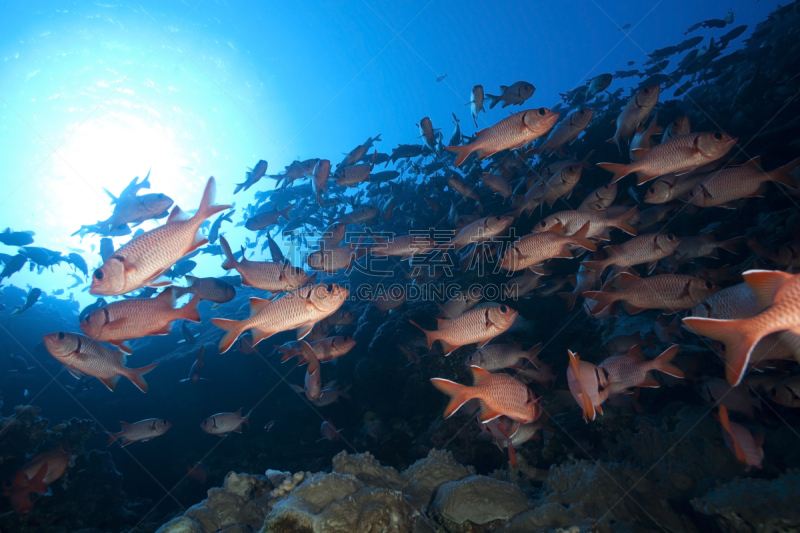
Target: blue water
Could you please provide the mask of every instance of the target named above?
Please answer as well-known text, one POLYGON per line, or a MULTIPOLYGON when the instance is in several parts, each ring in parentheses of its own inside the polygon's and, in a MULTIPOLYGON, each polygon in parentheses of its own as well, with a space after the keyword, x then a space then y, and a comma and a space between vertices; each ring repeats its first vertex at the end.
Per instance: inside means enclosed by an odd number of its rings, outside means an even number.
MULTIPOLYGON (((632 3, 602 0, 554 2, 485 1, 229 2, 206 0, 197 3, 156 1, 111 3, 5 2, 0 20, 0 228, 35 231, 35 245, 64 252, 80 250, 91 271, 100 266, 99 236, 71 236, 80 226, 108 218, 112 208, 104 188, 116 195, 135 177, 150 174, 151 192, 164 192, 185 210, 196 209, 208 176, 217 178, 217 203, 236 203, 235 223, 257 192, 273 188, 276 181, 267 178, 235 197, 232 189, 261 158, 269 162, 268 174, 278 174, 295 159, 328 158, 336 165, 347 151, 380 133, 377 151, 387 153, 400 143, 421 143, 416 124, 426 115, 448 140, 455 112, 465 135, 476 132, 467 104, 472 86, 481 83, 487 94, 499 94, 499 86, 525 80, 537 88, 523 108, 554 107, 565 92, 602 73, 641 67, 652 50, 683 41, 683 32, 695 22, 735 12, 735 23, 723 30, 700 30, 690 35, 717 36, 742 23, 751 25, 745 36, 779 4, 773 1, 700 2, 683 0, 632 3)), ((171 420, 174 428, 158 440, 122 451, 112 447, 116 469, 124 475, 124 491, 136 498, 166 499, 158 517, 201 500, 207 487, 183 488, 176 502, 164 496, 192 464, 219 443, 220 467, 211 474, 216 486, 232 463, 252 471, 306 464, 309 471, 329 467, 329 457, 344 446, 315 445, 320 419, 310 414, 276 373, 302 385, 302 372, 278 365, 266 367, 256 358, 233 354, 208 356, 203 373, 211 382, 199 388, 176 382, 187 374, 196 347, 175 346, 181 335, 178 326, 168 338, 153 339, 129 366, 140 366, 175 351, 148 379, 152 390, 144 396, 125 381, 113 395, 99 385, 76 396, 63 387, 73 381, 49 356, 35 350, 43 330, 70 327, 60 314, 67 307, 50 307, 49 314, 0 319, 15 336, 0 353, 12 352, 40 362, 32 376, 18 376, 3 383, 3 416, 32 398, 52 424, 71 417, 90 418, 107 430, 117 431, 117 420, 132 422, 154 416, 171 420), (203 416, 250 406, 275 387, 281 387, 254 415, 252 430, 221 443, 198 429, 203 416), (273 418, 279 421, 267 435, 262 428, 273 418)), ((73 269, 64 263, 39 273, 25 268, 5 283, 25 290, 34 285, 49 294, 73 284, 73 269)), ((354 403, 332 407, 338 425, 357 433, 369 420, 372 405, 354 392, 354 403)), ((414 394, 393 385, 390 372, 376 370, 371 396, 390 404, 414 394)), ((200 255, 194 276, 222 276, 221 257, 200 255)), ((487 109, 479 117, 479 128, 487 128, 521 107, 487 109)), ((235 249, 253 233, 229 223, 222 228, 235 249)), ((96 300, 79 286, 58 298, 78 300, 80 308, 96 300)), ((640 78, 616 79, 608 90, 632 87, 640 78)), ((105 449, 105 435, 90 438, 86 449, 105 449)), ((340 375, 353 377, 355 362, 341 361, 340 375)), ((140 226, 147 231, 164 222, 149 220, 140 226)), ((215 315, 205 303, 201 309, 204 320, 215 315)), ((743 46, 740 38, 730 44, 726 54, 743 46)), ((0 245, 0 252, 14 254, 16 248, 0 245)), ((117 247, 128 241, 128 236, 113 239, 117 247)), ((662 94, 661 102, 670 98, 675 87, 662 94)))

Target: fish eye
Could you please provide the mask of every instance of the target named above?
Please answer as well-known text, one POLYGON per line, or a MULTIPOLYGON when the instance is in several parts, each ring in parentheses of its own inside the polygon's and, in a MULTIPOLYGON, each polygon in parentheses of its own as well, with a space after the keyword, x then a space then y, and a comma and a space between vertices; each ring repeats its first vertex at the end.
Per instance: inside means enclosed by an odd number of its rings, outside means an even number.
POLYGON ((537 111, 540 116, 544 116, 546 114, 546 110, 543 106, 542 108, 539 108, 538 111, 537 111))
POLYGON ((649 88, 646 88, 642 90, 643 94, 649 94, 649 88))
POLYGON ((666 236, 667 240, 671 241, 675 239, 674 235, 670 234, 669 234, 666 236))
POLYGON ((712 289, 713 287, 713 283, 710 281, 706 281, 705 283, 705 287, 708 289, 712 289))
POLYGON ((103 271, 98 269, 98 270, 95 271, 94 276, 97 280, 102 280, 104 277, 103 271))
POLYGON ((64 332, 59 332, 58 335, 58 339, 60 340, 64 340, 66 335, 65 334, 64 332))
POLYGON ((724 135, 720 132, 718 131, 714 133, 714 139, 717 140, 722 140, 723 136, 724 135))
POLYGON ((508 312, 508 307, 504 305, 501 305, 499 309, 501 313, 505 314, 506 313, 508 312))
POLYGON ((570 172, 574 172, 575 171, 575 167, 571 165, 570 165, 567 170, 570 172))
POLYGON ((610 185, 609 184, 605 184, 603 187, 603 189, 608 190, 610 189, 610 185))
POLYGON ((585 114, 585 110, 581 109, 579 112, 580 115, 584 115, 585 114))
POLYGON ((649 193, 651 194, 655 194, 656 191, 654 187, 650 187, 648 190, 649 193))
POLYGON ((333 290, 334 285, 332 284, 328 284, 327 283, 326 288, 328 292, 332 292, 333 290))

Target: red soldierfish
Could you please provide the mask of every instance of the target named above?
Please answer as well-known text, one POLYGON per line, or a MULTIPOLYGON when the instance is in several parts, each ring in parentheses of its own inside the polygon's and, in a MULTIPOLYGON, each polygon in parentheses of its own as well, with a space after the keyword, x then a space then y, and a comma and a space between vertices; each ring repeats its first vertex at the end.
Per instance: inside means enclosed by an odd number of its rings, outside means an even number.
POLYGON ((659 98, 660 88, 657 84, 644 88, 633 96, 616 120, 616 124, 617 128, 614 137, 608 140, 607 142, 616 144, 621 154, 620 140, 624 139, 627 140, 640 124, 646 120, 654 108, 659 98))
POLYGON ((169 335, 173 321, 182 319, 197 323, 201 320, 197 308, 200 298, 196 294, 188 304, 181 308, 175 308, 175 293, 170 287, 154 298, 132 298, 113 302, 87 315, 80 327, 86 335, 99 342, 108 342, 130 355, 131 351, 123 341, 154 335, 169 335))
POLYGON ((764 337, 772 333, 783 332, 782 340, 796 355, 800 350, 800 291, 800 276, 778 271, 750 270, 743 274, 744 279, 755 294, 758 305, 766 309, 751 318, 724 320, 692 317, 683 319, 683 323, 698 334, 723 342, 725 346, 727 364, 726 373, 729 382, 733 387, 739 384, 748 366, 754 347, 764 337))
POLYGON ((300 340, 301 345, 305 356, 309 362, 304 382, 304 390, 307 398, 312 402, 319 399, 322 394, 322 385, 321 378, 320 363, 314 351, 306 341, 300 340))
POLYGON ((471 399, 476 398, 480 400, 481 408, 480 422, 486 422, 492 420, 502 415, 523 423, 530 423, 538 419, 541 414, 541 406, 531 390, 519 381, 505 374, 493 374, 479 367, 471 366, 475 385, 471 387, 440 378, 432 378, 431 381, 436 388, 451 397, 450 401, 444 412, 443 417, 448 418, 464 404, 471 399))
POLYGON ((601 405, 608 397, 608 380, 604 371, 592 363, 581 361, 579 355, 568 350, 570 361, 567 371, 567 378, 570 391, 577 402, 582 407, 584 421, 594 420, 598 411, 602 415, 601 405))
POLYGON ((111 445, 114 441, 119 441, 123 447, 138 441, 148 441, 167 432, 171 427, 171 423, 166 420, 153 418, 144 420, 134 423, 119 422, 122 431, 118 433, 106 433, 110 437, 106 445, 111 445))
POLYGON ((108 348, 83 335, 61 332, 44 335, 43 340, 48 352, 57 360, 66 366, 68 370, 74 377, 79 378, 83 375, 90 375, 100 380, 109 390, 114 391, 121 376, 128 378, 143 392, 147 392, 148 386, 143 376, 155 368, 158 363, 154 363, 141 368, 133 369, 124 366, 126 359, 126 354, 108 348))
POLYGON ((495 337, 503 333, 509 329, 518 315, 518 312, 504 305, 474 309, 451 319, 437 318, 438 330, 430 331, 424 329, 413 321, 409 321, 424 332, 429 348, 438 339, 441 343, 446 356, 461 346, 478 343, 478 348, 482 347, 495 337))
POLYGON ((226 331, 219 345, 220 354, 229 350, 239 335, 249 329, 253 332, 253 346, 276 333, 292 329, 299 329, 298 336, 302 338, 309 333, 315 324, 331 315, 342 305, 349 295, 349 291, 334 284, 326 285, 318 284, 298 289, 272 301, 256 298, 250 298, 251 317, 241 321, 213 318, 211 323, 226 331))
POLYGON ((208 418, 201 423, 201 428, 205 432, 223 437, 232 432, 241 433, 243 423, 250 427, 249 421, 249 417, 252 411, 242 418, 242 410, 241 408, 235 413, 218 413, 208 418))
POLYGON ((739 461, 746 464, 746 469, 749 470, 754 467, 760 469, 764 456, 761 439, 756 439, 748 429, 741 425, 729 420, 727 409, 724 405, 720 405, 719 412, 719 417, 715 416, 722 426, 724 439, 729 448, 734 452, 739 461))
POLYGON ((208 181, 199 208, 194 216, 185 215, 178 206, 174 207, 166 223, 161 226, 135 237, 113 253, 93 275, 90 294, 108 296, 125 294, 146 286, 170 284, 156 280, 181 258, 209 242, 198 231, 204 221, 218 212, 230 209, 230 205, 214 205, 215 181, 212 176, 208 181))
POLYGON ((641 348, 637 345, 630 349, 626 355, 609 357, 599 364, 599 368, 604 369, 608 380, 608 395, 617 394, 636 387, 659 387, 659 383, 653 378, 651 371, 656 370, 678 378, 684 378, 683 372, 670 363, 681 349, 679 345, 672 346, 656 358, 649 361, 645 360, 641 352, 641 348))
POLYGON ((725 132, 702 133, 691 133, 655 146, 647 150, 642 149, 643 155, 638 157, 639 152, 634 151, 639 159, 630 164, 598 163, 598 166, 614 174, 611 184, 634 172, 638 173, 638 185, 660 176, 671 173, 684 174, 721 158, 738 142, 737 138, 728 136, 725 132))
POLYGON ((484 159, 502 150, 519 148, 541 136, 551 129, 559 117, 557 113, 543 107, 536 110, 530 110, 522 111, 507 117, 494 125, 477 133, 474 141, 466 145, 458 146, 446 146, 445 149, 457 154, 454 166, 459 167, 469 155, 476 152, 479 159, 484 159))

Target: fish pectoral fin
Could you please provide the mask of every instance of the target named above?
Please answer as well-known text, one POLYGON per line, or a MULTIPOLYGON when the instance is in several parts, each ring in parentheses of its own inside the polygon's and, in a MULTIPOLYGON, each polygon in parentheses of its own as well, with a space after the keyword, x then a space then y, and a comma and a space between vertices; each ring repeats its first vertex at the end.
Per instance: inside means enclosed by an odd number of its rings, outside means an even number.
POLYGON ((113 340, 108 343, 116 347, 125 354, 130 355, 132 352, 131 346, 124 341, 113 340))
POLYGON ((482 399, 480 402, 481 406, 481 410, 480 419, 481 422, 487 422, 495 419, 504 414, 489 407, 482 399))
POLYGON ((236 428, 232 431, 238 433, 242 433, 242 431, 241 426, 240 426, 236 428))
POLYGON ((77 379, 81 379, 84 375, 79 371, 74 368, 70 367, 67 367, 67 371, 74 377, 77 379))
POLYGON ((487 339, 477 344, 477 348, 479 349, 483 347, 491 341, 493 339, 487 339))
POLYGON ((116 330, 122 328, 128 320, 127 316, 111 321, 104 325, 104 329, 116 330))
POLYGON ((314 326, 316 322, 311 322, 309 323, 303 324, 297 328, 297 339, 299 340, 304 338, 310 333, 314 326))

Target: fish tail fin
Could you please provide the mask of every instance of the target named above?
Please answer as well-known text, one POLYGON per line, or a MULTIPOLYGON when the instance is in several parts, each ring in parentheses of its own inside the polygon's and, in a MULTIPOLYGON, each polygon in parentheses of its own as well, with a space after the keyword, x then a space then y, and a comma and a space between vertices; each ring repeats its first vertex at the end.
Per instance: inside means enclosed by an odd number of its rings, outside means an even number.
POLYGON ((593 252, 597 250, 597 248, 595 244, 588 240, 588 234, 590 229, 591 223, 587 221, 574 235, 570 236, 570 241, 571 243, 582 247, 588 250, 593 252))
POLYGON ((674 377, 681 378, 685 378, 683 371, 671 363, 680 349, 680 345, 673 345, 665 351, 654 360, 654 369, 674 377))
POLYGON ((106 433, 108 436, 107 446, 109 446, 118 439, 122 438, 124 432, 115 433, 107 432, 106 433))
POLYGON ((498 96, 487 94, 485 96, 489 101, 489 109, 493 109, 501 99, 501 96, 498 96))
POLYGON ((148 385, 143 376, 147 373, 153 370, 159 363, 152 363, 152 364, 139 368, 135 369, 131 369, 126 377, 131 380, 135 386, 145 393, 148 391, 148 385))
POLYGON ((464 145, 460 146, 445 146, 444 148, 449 151, 458 154, 454 163, 454 167, 460 166, 464 161, 473 151, 470 145, 464 145))
POLYGON ((703 318, 684 318, 683 323, 696 333, 722 342, 725 346, 726 378, 731 386, 736 386, 740 383, 748 365, 753 348, 760 339, 761 335, 753 334, 744 326, 746 320, 723 320, 703 318))
POLYGON ((473 398, 471 387, 440 378, 432 378, 431 383, 440 391, 448 395, 450 400, 443 414, 443 418, 449 418, 453 414, 466 402, 473 398))
POLYGON ((612 180, 608 183, 612 184, 618 181, 626 176, 630 174, 629 165, 624 164, 610 163, 597 163, 597 166, 614 174, 613 175, 612 180))
POLYGON ((221 339, 219 347, 219 353, 224 353, 228 351, 239 336, 245 329, 242 327, 243 321, 215 318, 211 319, 212 324, 222 329, 226 332, 221 339))
POLYGON ((437 340, 436 333, 435 331, 426 330, 420 326, 415 322, 413 320, 409 320, 409 322, 421 330, 425 334, 427 343, 429 348, 430 348, 435 340, 437 340))
MULTIPOLYGON (((186 294, 191 292, 191 287, 183 287, 176 286, 172 287, 175 298, 177 299, 181 297, 186 294)), ((186 277, 188 278, 188 274, 186 277)))
POLYGON ((231 208, 231 205, 215 205, 214 200, 216 188, 216 183, 213 176, 208 179, 197 213, 193 216, 200 220, 205 220, 217 213, 231 208))
POLYGON ((235 269, 238 263, 233 254, 229 244, 223 235, 219 237, 221 247, 223 251, 226 258, 222 265, 222 269, 228 270, 235 269))
POLYGON ((243 417, 242 422, 248 426, 248 428, 251 428, 249 419, 255 406, 243 417))
POLYGON ((556 294, 556 296, 560 297, 566 300, 568 306, 567 310, 570 311, 573 309, 577 299, 577 293, 573 291, 574 292, 561 292, 556 294))
POLYGON ((615 227, 631 235, 636 236, 639 232, 629 223, 630 219, 636 215, 638 211, 638 207, 634 206, 633 208, 624 214, 615 221, 615 227))
POLYGON ((592 310, 592 314, 598 314, 616 301, 615 293, 599 291, 587 291, 583 293, 584 298, 596 301, 597 305, 592 310))
POLYGON ((772 181, 786 185, 792 188, 797 188, 799 183, 791 176, 791 172, 800 164, 800 158, 796 158, 796 159, 781 167, 768 173, 769 177, 772 181))
POLYGON ((188 320, 192 322, 200 322, 201 320, 198 309, 198 305, 200 301, 199 295, 194 295, 191 299, 185 306, 180 309, 181 318, 188 320))
POLYGON ((586 267, 588 270, 593 271, 597 275, 601 275, 605 270, 608 266, 607 260, 596 260, 594 261, 582 261, 581 265, 586 267))
POLYGON ((718 243, 718 247, 722 249, 735 254, 739 254, 739 246, 743 239, 742 237, 738 237, 730 239, 718 243))
POLYGON ((288 221, 291 220, 290 213, 295 204, 289 204, 288 206, 279 212, 279 216, 282 217, 288 221))

